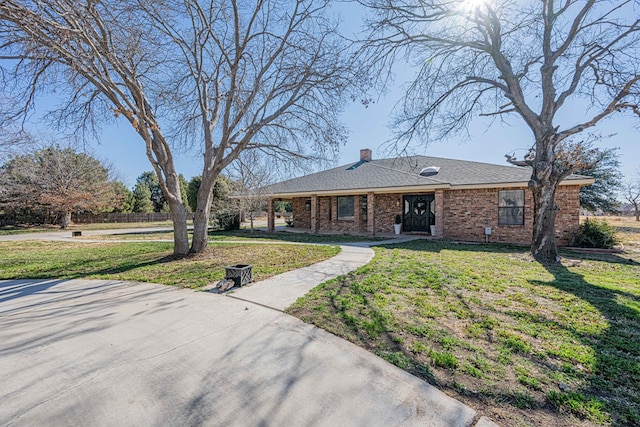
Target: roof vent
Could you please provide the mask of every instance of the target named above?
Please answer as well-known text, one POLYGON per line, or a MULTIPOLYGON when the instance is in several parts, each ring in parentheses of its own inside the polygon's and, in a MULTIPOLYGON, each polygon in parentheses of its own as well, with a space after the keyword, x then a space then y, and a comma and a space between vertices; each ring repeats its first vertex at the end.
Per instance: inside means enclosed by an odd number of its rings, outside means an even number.
POLYGON ((428 176, 432 176, 438 174, 440 167, 436 166, 431 166, 423 168, 420 172, 420 175, 423 176, 427 177, 428 176))

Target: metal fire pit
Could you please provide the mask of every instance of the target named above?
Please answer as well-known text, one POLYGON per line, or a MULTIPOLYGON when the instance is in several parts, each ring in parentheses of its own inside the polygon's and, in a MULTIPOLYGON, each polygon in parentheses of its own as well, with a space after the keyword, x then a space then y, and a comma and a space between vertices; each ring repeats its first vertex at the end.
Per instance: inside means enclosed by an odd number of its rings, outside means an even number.
POLYGON ((229 279, 234 281, 235 286, 239 287, 252 282, 252 265, 236 264, 237 265, 229 266, 225 267, 225 279, 229 279))

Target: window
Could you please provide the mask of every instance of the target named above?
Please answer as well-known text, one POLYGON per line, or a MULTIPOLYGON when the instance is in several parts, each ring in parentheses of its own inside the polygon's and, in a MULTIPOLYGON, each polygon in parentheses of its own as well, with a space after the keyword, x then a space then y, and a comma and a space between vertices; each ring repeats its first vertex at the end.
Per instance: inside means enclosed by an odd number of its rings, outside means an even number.
POLYGON ((503 190, 499 192, 499 216, 498 221, 499 225, 524 225, 524 190, 503 190))
POLYGON ((354 220, 354 196, 348 196, 346 197, 338 197, 337 200, 338 210, 338 220, 354 220))
POLYGON ((311 200, 306 200, 305 203, 305 210, 307 211, 311 211, 311 200))

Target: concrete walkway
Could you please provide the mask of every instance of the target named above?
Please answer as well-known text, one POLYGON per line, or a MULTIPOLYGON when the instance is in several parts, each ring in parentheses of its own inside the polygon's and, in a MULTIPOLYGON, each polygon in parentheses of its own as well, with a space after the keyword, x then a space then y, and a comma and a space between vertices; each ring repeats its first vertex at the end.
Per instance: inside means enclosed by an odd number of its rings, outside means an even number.
POLYGON ((374 254, 367 244, 346 245, 338 256, 324 262, 239 289, 228 297, 159 285, 114 281, 63 280, 0 281, 0 425, 202 425, 225 426, 492 426, 491 421, 478 417, 475 411, 420 380, 364 350, 322 330, 278 311, 319 283, 367 263, 374 254))
POLYGON ((227 296, 262 305, 282 311, 315 287, 322 283, 355 270, 367 264, 374 257, 374 252, 369 246, 382 243, 398 243, 404 241, 412 240, 414 238, 407 237, 394 239, 383 242, 366 242, 344 245, 340 245, 341 253, 327 260, 310 266, 287 272, 253 284, 232 290, 227 296))

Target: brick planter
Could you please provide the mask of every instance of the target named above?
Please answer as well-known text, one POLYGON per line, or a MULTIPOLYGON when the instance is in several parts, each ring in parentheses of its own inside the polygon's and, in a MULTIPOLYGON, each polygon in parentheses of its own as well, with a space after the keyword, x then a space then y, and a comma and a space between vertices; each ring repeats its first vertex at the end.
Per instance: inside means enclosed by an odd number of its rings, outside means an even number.
POLYGON ((234 281, 236 287, 242 286, 252 282, 252 265, 236 264, 238 265, 229 266, 225 267, 225 279, 230 279, 234 281))

